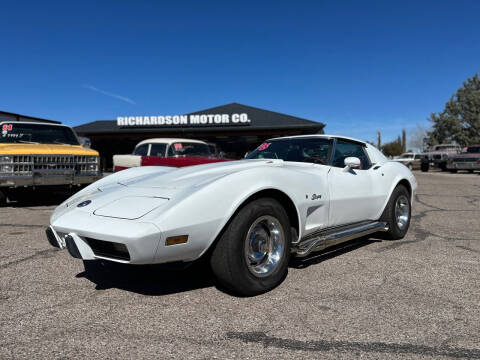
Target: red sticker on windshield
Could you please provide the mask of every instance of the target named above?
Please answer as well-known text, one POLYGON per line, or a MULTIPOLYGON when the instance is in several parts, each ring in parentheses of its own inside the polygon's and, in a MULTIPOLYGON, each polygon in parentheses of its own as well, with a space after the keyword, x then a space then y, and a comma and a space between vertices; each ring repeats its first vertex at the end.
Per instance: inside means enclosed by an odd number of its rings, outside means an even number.
POLYGON ((179 150, 183 148, 183 145, 180 143, 175 143, 174 146, 175 150, 179 150))
POLYGON ((4 124, 2 127, 2 131, 11 131, 13 127, 12 124, 4 124))
POLYGON ((270 146, 271 143, 265 143, 261 144, 258 148, 259 151, 262 151, 266 149, 270 146))

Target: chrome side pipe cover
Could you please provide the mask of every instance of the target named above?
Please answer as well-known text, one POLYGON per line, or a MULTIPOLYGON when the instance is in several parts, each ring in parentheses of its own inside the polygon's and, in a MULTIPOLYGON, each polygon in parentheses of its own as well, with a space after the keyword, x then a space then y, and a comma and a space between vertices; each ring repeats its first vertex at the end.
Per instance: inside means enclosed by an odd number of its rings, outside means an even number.
POLYGON ((335 245, 339 243, 347 241, 377 232, 385 232, 389 230, 389 225, 385 222, 370 222, 372 223, 363 224, 334 232, 333 233, 321 234, 321 233, 317 236, 305 239, 300 241, 293 251, 296 257, 304 257, 315 251, 323 250, 327 247, 335 245))

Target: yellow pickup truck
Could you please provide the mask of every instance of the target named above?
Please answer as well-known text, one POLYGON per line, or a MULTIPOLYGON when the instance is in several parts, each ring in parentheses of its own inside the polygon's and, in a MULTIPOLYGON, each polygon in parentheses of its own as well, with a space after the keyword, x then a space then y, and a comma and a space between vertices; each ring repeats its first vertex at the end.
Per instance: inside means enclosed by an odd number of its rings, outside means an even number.
POLYGON ((45 188, 49 186, 59 187, 63 186, 72 187, 80 187, 98 180, 101 176, 98 152, 81 146, 75 132, 68 126, 57 124, 13 121, 9 122, 0 122, 0 206, 8 198, 21 190, 28 189, 45 188))

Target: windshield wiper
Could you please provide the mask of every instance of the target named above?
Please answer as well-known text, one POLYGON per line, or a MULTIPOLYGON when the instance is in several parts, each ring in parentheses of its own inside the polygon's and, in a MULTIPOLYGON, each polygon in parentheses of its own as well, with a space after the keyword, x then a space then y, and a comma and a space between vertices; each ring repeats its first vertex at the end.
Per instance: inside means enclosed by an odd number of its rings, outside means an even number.
POLYGON ((35 142, 23 140, 18 140, 19 143, 34 144, 40 144, 37 142, 35 142))
POLYGON ((64 143, 56 140, 54 142, 55 144, 66 145, 72 145, 70 144, 64 143))

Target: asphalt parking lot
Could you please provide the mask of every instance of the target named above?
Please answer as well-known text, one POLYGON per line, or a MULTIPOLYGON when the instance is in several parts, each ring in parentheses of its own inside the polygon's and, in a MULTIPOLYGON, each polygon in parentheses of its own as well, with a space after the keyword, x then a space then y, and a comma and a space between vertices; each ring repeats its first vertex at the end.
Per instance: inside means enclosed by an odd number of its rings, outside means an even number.
POLYGON ((199 266, 182 271, 173 271, 158 267, 128 267, 97 263, 85 263, 49 246, 43 232, 57 199, 49 198, 0 209, 0 358, 218 358, 311 358, 334 359, 370 358, 407 359, 480 359, 480 174, 416 173, 419 184, 410 231, 404 240, 393 242, 371 239, 356 241, 334 251, 319 253, 301 262, 293 260, 287 278, 281 286, 266 294, 251 298, 234 297, 217 287, 207 267, 199 266))

